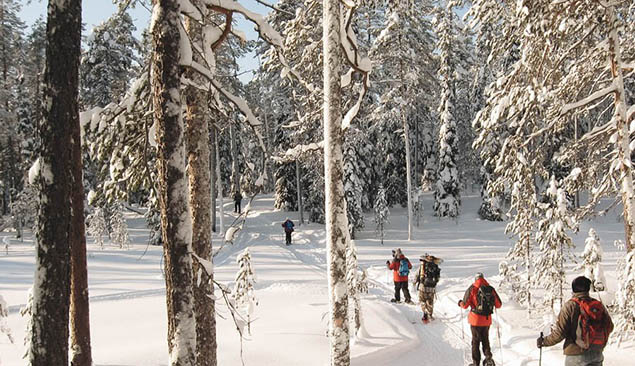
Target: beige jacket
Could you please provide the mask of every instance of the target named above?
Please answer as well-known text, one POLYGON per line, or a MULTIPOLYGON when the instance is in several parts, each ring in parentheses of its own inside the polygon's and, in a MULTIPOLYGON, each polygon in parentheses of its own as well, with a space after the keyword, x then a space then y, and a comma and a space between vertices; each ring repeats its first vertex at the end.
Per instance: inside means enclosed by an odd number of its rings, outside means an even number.
MULTIPOLYGON (((572 300, 568 300, 563 306, 559 314, 556 322, 552 328, 551 333, 543 341, 543 346, 552 346, 560 342, 564 339, 564 344, 563 349, 565 355, 579 355, 586 351, 575 343, 577 324, 580 313, 580 309, 578 304, 572 300)), ((590 299, 588 292, 578 292, 573 294, 573 298, 590 299)), ((609 335, 613 328, 613 324, 609 315, 609 335)), ((591 345, 591 349, 602 351, 602 349, 595 345, 591 345)))

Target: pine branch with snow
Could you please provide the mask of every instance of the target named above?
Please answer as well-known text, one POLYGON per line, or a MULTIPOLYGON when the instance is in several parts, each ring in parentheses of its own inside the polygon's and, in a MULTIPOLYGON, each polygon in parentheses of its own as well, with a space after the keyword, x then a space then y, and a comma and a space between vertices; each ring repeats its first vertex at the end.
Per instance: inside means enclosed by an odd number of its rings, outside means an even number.
POLYGON ((12 335, 11 330, 7 323, 7 319, 9 314, 8 310, 8 306, 1 294, 0 296, 0 332, 6 335, 11 343, 14 344, 14 340, 12 335))
POLYGON ((622 341, 631 340, 635 340, 635 251, 629 251, 625 258, 620 258, 618 261, 617 275, 618 275, 618 287, 612 307, 617 315, 614 320, 615 324, 615 333, 617 336, 616 341, 619 345, 622 341))
POLYGON ((232 294, 236 308, 240 310, 247 320, 247 327, 249 334, 251 334, 250 329, 251 321, 253 313, 258 302, 255 296, 255 287, 256 279, 252 264, 251 256, 248 247, 237 257, 236 261, 239 267, 235 277, 235 282, 232 294))

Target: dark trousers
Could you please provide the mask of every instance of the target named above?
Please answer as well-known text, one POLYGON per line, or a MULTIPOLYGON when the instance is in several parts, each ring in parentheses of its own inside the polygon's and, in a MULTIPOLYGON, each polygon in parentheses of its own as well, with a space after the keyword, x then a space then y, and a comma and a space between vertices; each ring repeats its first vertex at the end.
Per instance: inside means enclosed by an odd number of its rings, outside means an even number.
POLYGON ((407 302, 411 301, 411 298, 409 292, 408 285, 408 281, 404 281, 402 282, 394 282, 394 284, 395 292, 394 297, 396 301, 400 301, 400 290, 402 290, 404 294, 405 301, 407 302))
POLYGON ((291 236, 292 232, 290 231, 285 231, 285 234, 286 244, 289 245, 291 244, 291 236))
POLYGON ((241 201, 235 201, 235 205, 234 209, 236 213, 241 213, 241 201))
POLYGON ((472 358, 475 365, 479 365, 481 357, 479 348, 479 344, 482 344, 483 353, 486 359, 488 358, 492 358, 492 355, 489 340, 489 326, 471 326, 472 340, 472 358))

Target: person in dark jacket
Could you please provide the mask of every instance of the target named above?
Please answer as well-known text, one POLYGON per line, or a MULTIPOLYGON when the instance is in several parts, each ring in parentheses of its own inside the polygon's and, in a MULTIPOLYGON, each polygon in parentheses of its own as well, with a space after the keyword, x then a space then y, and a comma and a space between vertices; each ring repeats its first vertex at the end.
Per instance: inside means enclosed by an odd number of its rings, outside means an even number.
POLYGON ((426 323, 433 319, 433 313, 434 301, 436 290, 436 286, 440 277, 440 268, 437 266, 442 263, 442 259, 433 256, 426 253, 419 258, 421 263, 415 279, 415 286, 418 290, 419 294, 419 300, 423 313, 422 321, 426 323))
MULTIPOLYGON (((539 336, 537 343, 538 348, 555 345, 564 339, 563 352, 565 355, 565 366, 602 366, 603 362, 603 346, 592 344, 585 350, 576 343, 576 332, 578 328, 578 323, 581 311, 578 301, 589 301, 593 300, 589 295, 591 280, 583 276, 579 276, 573 280, 572 285, 573 294, 571 299, 564 304, 558 315, 557 320, 548 336, 543 338, 539 336)), ((607 339, 614 327, 613 322, 605 308, 605 329, 607 332, 607 339)))
POLYGON ((286 245, 291 245, 291 235, 294 230, 294 223, 287 216, 286 221, 282 223, 282 227, 284 228, 285 233, 286 245))
POLYGON ((394 297, 390 302, 400 302, 400 290, 404 292, 405 303, 412 304, 411 298, 408 287, 408 275, 402 276, 399 272, 400 265, 402 260, 405 260, 407 263, 408 269, 412 269, 412 265, 402 252, 400 248, 393 250, 393 259, 386 262, 388 268, 393 270, 393 276, 395 292, 394 297))
POLYGON ((243 197, 242 196, 240 192, 240 190, 236 190, 233 196, 234 204, 235 202, 234 211, 236 213, 241 213, 241 202, 243 197))
MULTIPOLYGON (((459 300, 458 305, 464 309, 471 308, 468 317, 468 322, 470 325, 472 337, 471 347, 472 349, 472 358, 473 362, 470 366, 479 366, 481 357, 479 346, 482 344, 483 354, 485 358, 483 366, 494 365, 489 339, 489 329, 492 323, 492 314, 486 315, 478 313, 478 293, 480 288, 484 286, 491 286, 484 278, 483 273, 477 273, 474 282, 466 291, 462 300, 459 300)), ((502 305, 500 298, 492 287, 494 298, 494 307, 499 309, 502 305)))

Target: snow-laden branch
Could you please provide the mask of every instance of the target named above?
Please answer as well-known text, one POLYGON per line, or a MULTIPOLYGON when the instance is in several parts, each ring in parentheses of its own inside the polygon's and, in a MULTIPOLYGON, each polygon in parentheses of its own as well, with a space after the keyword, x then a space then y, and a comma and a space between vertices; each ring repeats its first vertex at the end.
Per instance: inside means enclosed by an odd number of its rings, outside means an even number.
POLYGON ((343 80, 342 87, 347 86, 350 82, 352 74, 354 71, 361 73, 363 78, 362 87, 358 97, 357 101, 345 115, 342 121, 341 128, 345 131, 350 125, 352 120, 358 113, 362 102, 369 88, 369 76, 371 69, 371 62, 369 58, 361 56, 357 44, 356 36, 352 28, 352 20, 354 12, 357 7, 356 1, 350 0, 341 0, 342 4, 347 8, 345 15, 340 20, 340 39, 341 45, 349 65, 351 66, 351 70, 344 75, 343 80))
POLYGON ((272 157, 275 162, 282 163, 288 163, 297 160, 303 156, 309 153, 318 152, 322 151, 324 147, 324 141, 319 141, 321 142, 306 144, 298 145, 293 148, 289 149, 281 155, 272 157))
POLYGON ((588 104, 596 100, 616 91, 616 85, 612 84, 610 86, 597 91, 585 98, 579 101, 572 103, 566 104, 562 107, 561 114, 565 114, 572 110, 579 108, 588 104))

